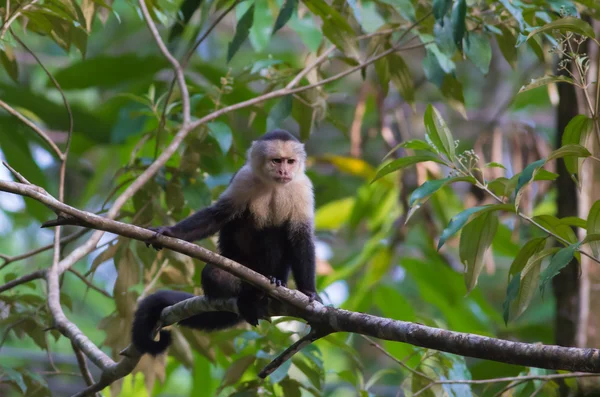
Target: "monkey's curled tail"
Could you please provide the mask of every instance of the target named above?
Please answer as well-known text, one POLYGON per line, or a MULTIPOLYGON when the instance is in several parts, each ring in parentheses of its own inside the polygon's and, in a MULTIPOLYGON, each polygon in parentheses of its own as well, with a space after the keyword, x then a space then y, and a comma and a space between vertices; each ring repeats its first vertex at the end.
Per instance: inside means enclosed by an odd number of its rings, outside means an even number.
MULTIPOLYGON (((162 353, 167 349, 171 342, 171 336, 169 331, 161 330, 159 334, 160 338, 157 342, 152 337, 152 331, 160 319, 161 312, 165 308, 187 299, 194 297, 195 295, 185 292, 164 290, 158 291, 146 297, 139 303, 134 317, 132 329, 132 343, 141 354, 148 353, 154 356, 162 353)), ((223 329, 231 327, 243 321, 238 315, 232 312, 206 312, 188 318, 178 323, 188 327, 208 331, 223 329)))

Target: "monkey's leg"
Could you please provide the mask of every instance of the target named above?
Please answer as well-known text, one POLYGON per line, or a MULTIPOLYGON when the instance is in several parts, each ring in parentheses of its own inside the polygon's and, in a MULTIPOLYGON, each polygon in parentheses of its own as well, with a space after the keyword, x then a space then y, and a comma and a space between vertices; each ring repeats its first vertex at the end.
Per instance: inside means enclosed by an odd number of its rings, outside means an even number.
MULTIPOLYGON (((224 271, 209 264, 208 263, 202 271, 201 280, 205 296, 210 299, 225 299, 234 297, 238 295, 240 287, 240 280, 236 277, 224 271)), ((214 312, 207 312, 198 314, 181 321, 179 324, 189 327, 209 331, 228 328, 237 324, 243 320, 236 313, 223 311, 216 311, 214 312)))
POLYGON ((238 309, 242 318, 252 325, 257 327, 259 319, 268 317, 268 296, 262 291, 245 282, 241 283, 241 290, 237 301, 238 309))

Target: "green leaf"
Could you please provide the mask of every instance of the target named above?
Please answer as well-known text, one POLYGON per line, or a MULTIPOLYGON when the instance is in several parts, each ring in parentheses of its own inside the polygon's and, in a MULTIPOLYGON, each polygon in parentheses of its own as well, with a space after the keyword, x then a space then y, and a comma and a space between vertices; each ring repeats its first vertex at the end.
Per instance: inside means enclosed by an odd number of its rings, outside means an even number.
POLYGON ((583 243, 577 242, 559 250, 552 258, 550 263, 546 269, 542 273, 540 277, 540 290, 543 295, 546 284, 555 276, 566 266, 567 266, 574 257, 575 252, 579 247, 583 243))
POLYGON ((527 40, 537 34, 546 32, 554 30, 568 31, 579 34, 585 36, 589 38, 595 38, 594 30, 588 23, 583 20, 579 18, 569 16, 569 17, 562 18, 551 22, 529 33, 527 40))
POLYGON ((412 22, 416 21, 416 14, 414 6, 410 0, 380 0, 384 3, 391 5, 401 16, 407 20, 412 22))
POLYGON ((534 176, 537 171, 546 163, 546 159, 540 159, 526 166, 519 176, 515 193, 518 194, 521 189, 529 183, 530 183, 534 176))
POLYGON ((479 274, 483 268, 483 261, 485 253, 490 246, 496 233, 498 226, 498 218, 496 214, 488 211, 477 215, 474 219, 465 226, 462 231, 459 246, 459 253, 461 261, 466 267, 465 281, 468 293, 476 286, 479 274))
POLYGON ((413 107, 414 104, 414 81, 409 68, 401 56, 397 54, 391 54, 386 57, 387 59, 390 75, 390 79, 404 100, 413 107))
MULTIPOLYGON (((574 217, 565 217, 560 219, 561 222, 566 225, 578 227, 584 229, 586 229, 587 225, 586 220, 584 220, 578 217, 572 216, 574 217)), ((588 214, 588 218, 589 220, 589 216, 588 214)))
POLYGON ((555 180, 559 175, 555 173, 548 171, 544 169, 539 169, 537 173, 535 175, 533 179, 534 181, 545 180, 555 180))
POLYGON ((228 46, 227 63, 231 62, 230 61, 240 48, 244 41, 247 39, 254 21, 254 4, 252 4, 240 19, 236 27, 236 31, 234 37, 232 41, 228 46))
POLYGON ((323 34, 334 44, 340 49, 344 51, 349 56, 358 59, 360 55, 353 39, 355 35, 354 31, 346 18, 339 13, 336 9, 330 6, 327 2, 320 0, 304 0, 304 3, 310 11, 319 16, 323 20, 322 30, 323 34))
POLYGON ((25 396, 26 390, 27 392, 27 387, 24 381, 23 376, 20 372, 8 367, 2 366, 0 372, 4 376, 2 377, 7 377, 6 381, 11 381, 18 386, 18 387, 25 396))
POLYGON ((452 35, 455 45, 460 49, 462 49, 462 42, 465 32, 466 28, 466 24, 465 20, 467 7, 466 0, 456 0, 453 6, 451 15, 452 29, 452 35))
POLYGON ((233 140, 232 132, 229 126, 223 122, 217 121, 208 123, 209 135, 213 137, 218 143, 221 150, 223 154, 227 153, 231 147, 233 140))
POLYGON ((465 46, 464 50, 467 57, 484 75, 488 75, 492 55, 492 51, 489 37, 482 33, 476 32, 470 32, 465 40, 465 46))
POLYGON ((433 13, 436 20, 437 21, 443 21, 444 16, 446 15, 452 4, 452 0, 433 0, 433 13))
MULTIPOLYGON (((588 139, 593 130, 594 123, 592 119, 584 115, 577 115, 570 120, 564 131, 562 138, 562 145, 575 144, 579 144, 585 147, 588 139)), ((570 156, 563 159, 568 172, 572 175, 578 175, 584 159, 570 156)))
POLYGON ((529 258, 526 264, 521 272, 519 272, 521 280, 520 281, 519 291, 515 305, 516 306, 514 314, 514 318, 518 317, 525 311, 534 295, 539 281, 539 276, 543 259, 559 250, 556 246, 536 253, 529 258))
POLYGON ((541 237, 539 238, 535 238, 527 242, 519 251, 515 257, 511 265, 509 272, 509 276, 522 272, 526 265, 528 260, 535 254, 542 250, 545 246, 546 238, 541 237))
POLYGON ((531 90, 539 87, 561 82, 566 82, 574 85, 574 81, 572 78, 565 76, 545 76, 537 79, 531 79, 530 83, 521 87, 517 94, 519 94, 523 92, 531 90))
POLYGON ((499 163, 495 162, 491 162, 484 165, 484 168, 501 168, 505 170, 506 170, 506 167, 503 165, 499 163))
POLYGON ((0 61, 7 73, 13 81, 18 82, 19 71, 18 64, 14 55, 13 49, 5 45, 4 48, 0 50, 0 61))
POLYGON ((518 55, 518 51, 516 49, 516 39, 512 31, 506 26, 503 24, 498 27, 502 33, 501 35, 496 34, 496 39, 499 47, 504 57, 509 64, 513 69, 516 67, 518 55))
POLYGON ((221 384, 221 388, 231 385, 235 384, 242 376, 247 369, 253 364, 256 358, 252 355, 248 355, 241 358, 233 362, 228 368, 223 377, 221 384))
POLYGON ((462 84, 457 79, 453 74, 449 74, 444 77, 442 85, 440 89, 449 106, 457 112, 466 120, 468 117, 466 112, 465 103, 462 84))
POLYGON ((554 159, 568 156, 581 157, 587 157, 592 156, 588 149, 578 144, 569 144, 563 146, 558 149, 551 152, 546 161, 549 161, 554 159))
POLYGON ((323 34, 320 28, 315 23, 312 17, 312 15, 308 14, 301 18, 294 14, 288 24, 298 35, 307 48, 312 52, 317 52, 323 40, 323 34))
MULTIPOLYGON (((587 219, 586 228, 588 235, 600 233, 600 200, 596 200, 590 209, 587 219)), ((594 242, 590 242, 590 246, 595 257, 600 257, 600 243, 595 241, 594 242)))
POLYGON ((268 0, 254 0, 254 12, 253 23, 250 29, 249 39, 252 46, 256 52, 262 52, 268 47, 272 34, 273 16, 270 9, 268 0))
POLYGON ((414 139, 415 140, 404 141, 397 145, 386 154, 382 160, 383 162, 390 156, 396 152, 400 148, 415 150, 423 150, 428 151, 435 154, 435 149, 428 143, 422 140, 414 139))
POLYGON ((393 172, 421 162, 430 161, 436 162, 442 164, 444 164, 442 160, 435 156, 431 155, 415 155, 417 156, 404 157, 394 160, 380 168, 374 178, 371 182, 372 183, 386 175, 393 172))
POLYGON ((271 109, 267 121, 267 130, 270 131, 276 128, 281 127, 283 122, 289 117, 292 111, 293 99, 293 95, 286 95, 281 98, 271 109))
POLYGON ((428 136, 437 149, 442 153, 446 154, 446 155, 451 162, 455 159, 455 146, 453 137, 449 129, 436 108, 429 104, 424 115, 424 121, 428 136))
POLYGON ((507 322, 508 324, 511 303, 517 297, 520 287, 520 273, 516 273, 512 278, 507 287, 506 296, 505 300, 503 303, 503 318, 506 326, 507 322))
MULTIPOLYGON (((63 90, 75 90, 84 89, 92 87, 108 88, 120 85, 126 83, 130 84, 145 79, 152 76, 162 69, 168 67, 168 63, 163 57, 153 56, 141 56, 130 53, 116 56, 103 55, 77 62, 55 73, 55 77, 60 84, 63 90), (97 72, 102 70, 102 74, 97 72)), ((53 86, 50 80, 48 86, 53 86)))
POLYGON ((447 184, 460 181, 469 182, 474 184, 476 183, 476 179, 472 177, 468 176, 466 177, 450 177, 442 179, 434 180, 427 181, 417 188, 413 192, 410 197, 409 202, 409 206, 413 207, 412 206, 419 201, 422 204, 423 199, 425 199, 447 184))
POLYGON ((295 10, 298 4, 298 0, 286 0, 282 7, 278 15, 272 30, 273 35, 280 29, 289 21, 295 10))
POLYGON ((487 212, 491 211, 502 210, 514 212, 514 207, 510 204, 495 204, 493 205, 487 205, 469 208, 454 216, 442 233, 437 248, 439 250, 447 240, 462 228, 468 221, 471 216, 472 215, 479 212, 487 212))
POLYGON ((558 236, 572 244, 578 242, 577 237, 574 232, 570 225, 566 222, 551 215, 540 215, 533 217, 533 220, 553 234, 558 236))

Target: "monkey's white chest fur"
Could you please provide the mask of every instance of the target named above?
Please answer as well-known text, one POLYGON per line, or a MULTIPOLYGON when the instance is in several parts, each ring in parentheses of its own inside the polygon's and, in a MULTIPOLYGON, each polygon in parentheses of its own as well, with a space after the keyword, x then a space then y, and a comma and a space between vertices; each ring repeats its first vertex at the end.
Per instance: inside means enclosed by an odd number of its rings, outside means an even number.
POLYGON ((304 184, 299 182, 293 182, 289 184, 280 186, 268 186, 255 192, 249 203, 249 208, 252 213, 256 223, 259 228, 270 226, 279 226, 288 220, 293 223, 303 223, 310 220, 311 214, 307 212, 307 208, 312 208, 312 189, 304 184))

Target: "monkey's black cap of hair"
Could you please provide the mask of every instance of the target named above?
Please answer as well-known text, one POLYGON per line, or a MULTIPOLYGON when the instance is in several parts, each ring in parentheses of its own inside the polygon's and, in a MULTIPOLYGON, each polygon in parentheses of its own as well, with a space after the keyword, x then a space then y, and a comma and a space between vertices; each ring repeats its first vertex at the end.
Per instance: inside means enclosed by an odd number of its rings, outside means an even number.
POLYGON ((262 141, 280 140, 283 141, 294 141, 299 142, 299 140, 293 135, 289 132, 285 130, 280 129, 276 129, 271 131, 264 134, 259 140, 262 141))

